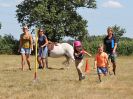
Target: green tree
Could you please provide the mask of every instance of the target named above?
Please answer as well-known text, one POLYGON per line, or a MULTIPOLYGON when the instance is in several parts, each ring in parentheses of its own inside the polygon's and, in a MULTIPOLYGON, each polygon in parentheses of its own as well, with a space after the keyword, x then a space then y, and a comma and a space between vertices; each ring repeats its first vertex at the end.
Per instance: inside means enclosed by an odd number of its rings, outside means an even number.
POLYGON ((6 33, 3 37, 1 35, 0 38, 0 54, 17 54, 18 52, 17 53, 19 45, 19 41, 17 40, 10 34, 7 35, 6 33))
POLYGON ((123 34, 127 33, 126 32, 126 30, 125 29, 120 27, 120 26, 115 25, 113 26, 112 27, 113 31, 118 40, 123 36, 123 34))
POLYGON ((23 24, 27 24, 29 27, 33 26, 44 27, 47 33, 48 33, 48 37, 52 40, 56 40, 57 41, 61 40, 64 36, 69 36, 78 39, 83 40, 87 35, 87 28, 86 30, 87 25, 87 21, 85 20, 76 12, 77 8, 81 7, 92 8, 96 8, 96 1, 94 0, 25 0, 18 5, 17 6, 16 15, 19 23, 20 22, 23 26, 23 24))

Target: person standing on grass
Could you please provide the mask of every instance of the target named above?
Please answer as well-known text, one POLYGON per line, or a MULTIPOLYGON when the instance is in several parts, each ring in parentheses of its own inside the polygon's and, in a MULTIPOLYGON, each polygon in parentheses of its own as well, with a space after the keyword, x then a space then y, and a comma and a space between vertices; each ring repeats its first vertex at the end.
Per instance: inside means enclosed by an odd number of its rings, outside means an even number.
POLYGON ((43 29, 41 27, 38 31, 38 43, 39 47, 38 56, 38 61, 39 67, 37 68, 42 69, 46 66, 47 69, 48 67, 47 60, 48 50, 47 46, 48 42, 48 40, 45 34, 43 33, 45 33, 43 29))
POLYGON ((97 72, 100 83, 102 80, 101 78, 103 75, 106 76, 108 71, 108 55, 104 52, 103 51, 103 45, 102 44, 98 46, 98 53, 96 55, 94 65, 94 69, 97 69, 97 72))
POLYGON ((22 70, 24 70, 25 60, 25 58, 29 67, 29 70, 31 70, 30 58, 31 50, 33 50, 33 46, 32 35, 29 33, 28 28, 29 27, 25 26, 23 28, 23 32, 20 36, 20 40, 18 41, 20 41, 19 50, 18 50, 21 54, 21 60, 22 70))
POLYGON ((116 72, 116 56, 117 42, 118 44, 116 37, 114 35, 113 30, 110 26, 107 30, 107 35, 104 39, 104 49, 107 54, 108 54, 109 58, 110 60, 111 58, 112 67, 113 65, 113 72, 115 76, 116 72))
POLYGON ((74 44, 74 51, 75 65, 78 73, 79 79, 80 81, 84 79, 85 79, 85 75, 84 75, 81 67, 83 66, 83 60, 84 54, 88 54, 86 55, 91 56, 91 54, 90 54, 84 50, 83 51, 82 45, 80 41, 75 41, 74 44))

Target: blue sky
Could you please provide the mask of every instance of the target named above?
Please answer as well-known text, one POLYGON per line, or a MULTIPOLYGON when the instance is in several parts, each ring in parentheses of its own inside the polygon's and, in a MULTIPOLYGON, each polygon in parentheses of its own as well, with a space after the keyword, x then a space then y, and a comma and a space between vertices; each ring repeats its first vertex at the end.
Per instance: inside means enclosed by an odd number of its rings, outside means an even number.
MULTIPOLYGON (((101 35, 106 34, 106 29, 108 26, 112 26, 116 24, 121 27, 126 29, 126 33, 124 36, 133 38, 133 32, 132 34, 133 29, 133 25, 132 21, 133 15, 132 11, 133 7, 132 8, 133 0, 96 0, 97 2, 97 9, 91 9, 83 8, 79 8, 77 11, 84 19, 88 21, 88 25, 87 29, 88 29, 90 35, 101 35)), ((17 21, 16 14, 15 9, 16 11, 16 5, 20 3, 20 2, 24 0, 0 0, 0 21, 2 24, 2 28, 0 31, 0 35, 8 34, 12 34, 16 39, 19 39, 19 35, 22 33, 20 25, 17 21)))

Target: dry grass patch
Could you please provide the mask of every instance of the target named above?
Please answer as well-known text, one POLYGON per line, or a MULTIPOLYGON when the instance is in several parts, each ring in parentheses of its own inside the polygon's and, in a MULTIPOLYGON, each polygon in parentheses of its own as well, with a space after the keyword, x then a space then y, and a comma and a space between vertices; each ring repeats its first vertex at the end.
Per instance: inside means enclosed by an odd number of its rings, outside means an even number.
POLYGON ((102 83, 99 83, 97 76, 96 71, 92 69, 94 59, 93 58, 89 58, 89 63, 91 67, 91 71, 84 81, 78 81, 78 78, 74 63, 71 63, 71 66, 68 70, 67 68, 63 69, 61 69, 65 67, 61 64, 63 62, 64 58, 56 58, 58 59, 53 58, 49 58, 49 66, 53 69, 50 69, 38 70, 38 81, 36 82, 33 81, 34 75, 34 56, 31 57, 32 70, 30 71, 28 70, 28 66, 26 66, 24 71, 21 71, 20 66, 21 68, 20 61, 20 56, 10 55, 1 55, 0 58, 0 99, 133 99, 133 64, 133 57, 118 57, 117 62, 117 75, 115 76, 107 76, 102 83))

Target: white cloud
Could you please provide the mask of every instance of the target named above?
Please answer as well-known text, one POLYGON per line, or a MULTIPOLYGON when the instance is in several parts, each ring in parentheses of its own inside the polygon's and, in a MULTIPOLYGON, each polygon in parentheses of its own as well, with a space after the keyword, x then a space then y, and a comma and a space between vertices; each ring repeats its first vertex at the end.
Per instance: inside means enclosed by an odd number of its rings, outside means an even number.
POLYGON ((0 7, 2 7, 7 8, 13 6, 10 4, 4 3, 0 3, 0 7))
POLYGON ((102 6, 106 8, 122 8, 123 6, 121 3, 115 0, 110 0, 108 1, 103 3, 102 6))
POLYGON ((16 0, 17 3, 20 3, 25 0, 16 0))

